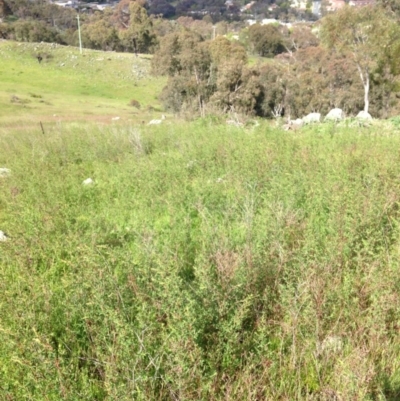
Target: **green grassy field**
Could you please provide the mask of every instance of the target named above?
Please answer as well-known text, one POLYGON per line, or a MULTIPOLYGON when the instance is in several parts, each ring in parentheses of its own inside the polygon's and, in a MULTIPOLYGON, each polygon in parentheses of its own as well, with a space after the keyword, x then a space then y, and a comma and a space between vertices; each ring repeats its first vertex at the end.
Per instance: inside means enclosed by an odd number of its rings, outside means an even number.
MULTIPOLYGON (((0 177, 0 228, 9 238, 0 244, 0 400, 92 401, 137 400, 322 400, 398 400, 400 396, 400 130, 396 124, 378 121, 367 127, 323 124, 288 133, 266 121, 257 126, 235 128, 209 119, 149 126, 131 121, 110 124, 86 120, 78 106, 84 97, 75 84, 57 95, 54 84, 39 93, 46 99, 70 98, 77 111, 77 120, 45 124, 45 133, 28 125, 29 111, 22 113, 22 125, 14 111, 21 105, 10 103, 10 115, 1 110, 0 167, 10 168, 12 174, 0 177), (88 177, 94 181, 90 186, 82 184, 88 177)), ((40 91, 29 79, 18 81, 8 72, 6 95, 14 93, 22 99, 40 91)), ((31 67, 39 82, 44 82, 43 68, 54 78, 56 68, 32 62, 31 67)), ((110 107, 112 97, 121 89, 103 84, 104 102, 110 107)), ((18 45, 1 43, 16 49, 6 51, 9 66, 21 56, 18 45)), ((46 121, 46 107, 39 103, 31 116, 46 121)), ((142 104, 156 104, 143 85, 142 104)), ((86 76, 103 77, 87 67, 86 76)))
POLYGON ((160 115, 160 106, 157 99, 157 95, 164 84, 164 79, 149 77, 150 59, 143 55, 136 57, 132 54, 96 51, 84 49, 82 56, 77 48, 53 45, 45 43, 35 44, 0 41, 0 125, 5 126, 20 126, 26 124, 31 127, 33 122, 45 121, 50 123, 62 121, 90 121, 108 123, 115 116, 126 122, 134 122, 160 115), (141 106, 140 110, 129 105, 132 99, 139 101, 141 106), (44 57, 40 65, 35 56, 40 54, 44 57))

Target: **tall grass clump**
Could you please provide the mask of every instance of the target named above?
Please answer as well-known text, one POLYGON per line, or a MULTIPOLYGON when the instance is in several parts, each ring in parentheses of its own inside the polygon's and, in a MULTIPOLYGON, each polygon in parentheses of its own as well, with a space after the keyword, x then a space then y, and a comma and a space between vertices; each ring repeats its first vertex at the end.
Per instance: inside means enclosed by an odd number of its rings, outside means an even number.
POLYGON ((382 131, 378 126, 311 128, 289 134, 263 124, 254 128, 233 128, 201 121, 178 125, 166 124, 155 127, 104 126, 73 124, 56 126, 46 132, 0 132, 0 167, 11 168, 11 176, 0 178, 0 228, 10 238, 0 244, 0 400, 397 400, 400 396, 400 239, 400 160, 398 132, 382 131), (94 184, 85 186, 81 183, 90 176, 94 184))

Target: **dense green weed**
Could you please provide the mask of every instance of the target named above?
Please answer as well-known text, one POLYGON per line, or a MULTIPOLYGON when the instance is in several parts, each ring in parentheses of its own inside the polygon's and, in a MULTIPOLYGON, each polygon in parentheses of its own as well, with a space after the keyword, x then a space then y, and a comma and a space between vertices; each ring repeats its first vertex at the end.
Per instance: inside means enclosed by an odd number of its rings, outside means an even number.
POLYGON ((334 134, 316 127, 289 134, 266 124, 249 128, 233 128, 207 121, 197 121, 187 124, 165 124, 157 127, 135 126, 57 125, 45 132, 4 132, 0 138, 0 166, 11 168, 12 176, 0 179, 0 228, 11 237, 0 245, 0 394, 2 399, 60 400, 263 400, 396 399, 399 393, 398 336, 400 314, 399 225, 400 174, 399 137, 365 128, 334 127, 334 134), (81 185, 90 176, 94 185, 81 185))

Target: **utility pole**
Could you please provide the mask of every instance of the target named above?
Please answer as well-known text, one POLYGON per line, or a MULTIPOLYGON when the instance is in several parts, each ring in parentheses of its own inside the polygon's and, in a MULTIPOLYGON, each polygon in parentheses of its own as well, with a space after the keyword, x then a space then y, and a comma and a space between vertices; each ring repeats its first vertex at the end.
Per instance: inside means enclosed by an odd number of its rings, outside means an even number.
POLYGON ((80 20, 79 14, 78 12, 77 18, 78 26, 78 30, 79 42, 80 54, 82 54, 82 42, 81 37, 80 20))
POLYGON ((211 39, 215 40, 216 34, 216 27, 217 26, 213 25, 213 38, 211 39))

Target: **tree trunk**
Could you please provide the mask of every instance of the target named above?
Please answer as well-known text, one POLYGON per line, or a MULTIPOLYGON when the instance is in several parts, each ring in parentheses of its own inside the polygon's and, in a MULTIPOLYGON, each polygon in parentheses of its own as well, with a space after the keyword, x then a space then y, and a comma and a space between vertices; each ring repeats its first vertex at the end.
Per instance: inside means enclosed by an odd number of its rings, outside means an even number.
POLYGON ((364 88, 364 110, 367 114, 369 110, 369 92, 370 84, 369 75, 367 72, 367 75, 365 79, 364 88))
POLYGON ((363 67, 357 62, 356 65, 364 88, 364 110, 367 114, 368 113, 369 107, 369 94, 370 84, 369 71, 368 67, 361 68, 363 67))

